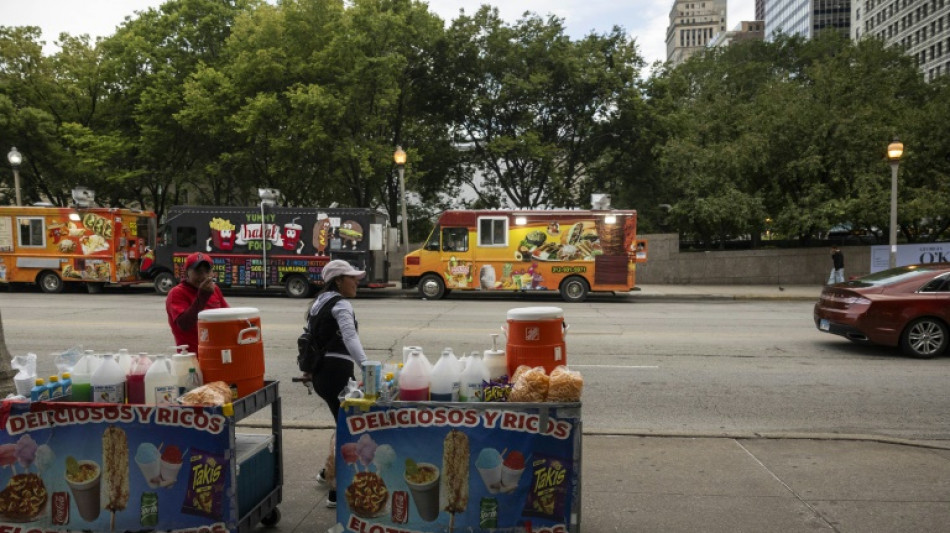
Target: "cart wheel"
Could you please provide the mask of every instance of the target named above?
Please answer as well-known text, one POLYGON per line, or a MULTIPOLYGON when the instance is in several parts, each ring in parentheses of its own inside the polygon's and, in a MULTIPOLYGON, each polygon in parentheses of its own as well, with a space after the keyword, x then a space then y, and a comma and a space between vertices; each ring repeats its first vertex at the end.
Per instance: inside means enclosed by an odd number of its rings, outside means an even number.
POLYGON ((268 515, 261 519, 261 523, 265 526, 270 527, 274 526, 279 523, 281 516, 279 509, 275 507, 268 515))

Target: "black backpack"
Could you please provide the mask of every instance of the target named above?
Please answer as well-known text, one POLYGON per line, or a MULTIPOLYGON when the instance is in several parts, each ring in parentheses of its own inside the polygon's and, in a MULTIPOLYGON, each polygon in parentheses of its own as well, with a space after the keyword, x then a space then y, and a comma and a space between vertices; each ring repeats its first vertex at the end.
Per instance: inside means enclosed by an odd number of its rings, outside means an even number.
POLYGON ((316 315, 309 316, 307 325, 304 329, 304 333, 299 336, 297 341, 298 347, 297 363, 299 370, 306 373, 315 374, 319 371, 327 349, 316 339, 317 324, 330 313, 333 307, 343 296, 334 296, 327 301, 316 315))

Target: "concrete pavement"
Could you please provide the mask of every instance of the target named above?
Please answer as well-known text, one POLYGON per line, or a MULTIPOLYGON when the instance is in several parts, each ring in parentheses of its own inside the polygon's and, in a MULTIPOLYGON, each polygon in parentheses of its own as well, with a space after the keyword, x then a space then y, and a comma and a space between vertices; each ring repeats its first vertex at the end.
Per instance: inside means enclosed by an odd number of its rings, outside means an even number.
MULTIPOLYGON (((936 441, 918 442, 876 438, 872 436, 784 435, 670 435, 607 434, 584 432, 581 470, 582 486, 581 531, 590 532, 812 532, 816 531, 857 532, 947 531, 950 520, 950 442, 936 441)), ((283 432, 284 478, 281 522, 273 528, 258 527, 257 531, 324 532, 336 523, 336 512, 323 506, 327 491, 314 480, 331 434, 330 428, 285 428, 283 432)), ((629 298, 730 299, 772 299, 817 300, 821 286, 727 286, 656 286, 645 286, 629 298)), ((264 428, 242 425, 240 432, 266 432, 264 428)))

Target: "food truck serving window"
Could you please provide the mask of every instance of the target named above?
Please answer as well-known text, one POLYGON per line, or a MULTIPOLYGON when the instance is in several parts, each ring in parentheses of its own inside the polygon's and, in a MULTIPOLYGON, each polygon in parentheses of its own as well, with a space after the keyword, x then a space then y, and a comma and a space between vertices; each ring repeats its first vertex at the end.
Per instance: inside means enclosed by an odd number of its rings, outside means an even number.
POLYGON ((45 233, 43 227, 44 218, 18 218, 19 228, 19 245, 33 247, 45 247, 45 233))
POLYGON ((507 217, 484 217, 478 219, 478 240, 479 246, 508 246, 508 221, 507 217))

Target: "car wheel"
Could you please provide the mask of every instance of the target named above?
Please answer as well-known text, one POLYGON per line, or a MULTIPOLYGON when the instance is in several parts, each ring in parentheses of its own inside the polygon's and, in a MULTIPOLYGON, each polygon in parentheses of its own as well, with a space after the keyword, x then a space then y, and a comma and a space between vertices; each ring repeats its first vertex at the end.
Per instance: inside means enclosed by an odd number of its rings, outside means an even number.
POLYGON ((441 299, 445 294, 446 291, 444 282, 441 277, 433 274, 428 274, 423 276, 419 283, 418 290, 421 297, 426 299, 435 300, 441 299))
POLYGON ((589 286, 586 280, 577 276, 573 276, 566 279, 561 283, 560 292, 562 299, 566 302, 573 302, 577 303, 582 302, 587 298, 589 290, 589 286))
POLYGON ((37 277, 37 282, 44 293, 60 293, 63 289, 64 283, 60 277, 55 272, 49 271, 44 271, 37 277))
POLYGON ((169 271, 162 271, 155 276, 153 283, 154 287, 157 293, 161 295, 167 295, 175 284, 175 278, 169 271))
POLYGON ((310 284, 307 279, 302 276, 296 275, 291 275, 285 281, 285 287, 288 295, 294 298, 305 298, 310 295, 311 289, 310 284))
POLYGON ((932 358, 940 355, 946 350, 948 342, 948 327, 942 322, 934 318, 925 317, 914 320, 905 329, 901 337, 901 348, 906 355, 917 358, 926 359, 932 358))

